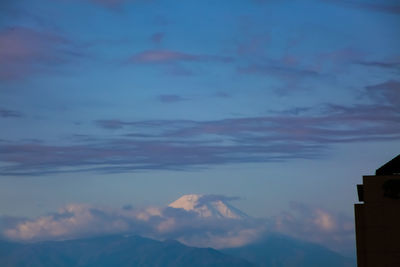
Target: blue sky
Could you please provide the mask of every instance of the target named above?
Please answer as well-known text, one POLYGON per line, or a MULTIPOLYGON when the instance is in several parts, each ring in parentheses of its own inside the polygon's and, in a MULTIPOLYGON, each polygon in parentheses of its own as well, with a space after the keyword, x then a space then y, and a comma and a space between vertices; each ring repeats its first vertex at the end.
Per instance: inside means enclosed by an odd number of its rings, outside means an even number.
POLYGON ((352 205, 356 200, 355 184, 360 183, 362 175, 373 174, 375 169, 399 153, 400 143, 400 18, 400 7, 397 1, 351 0, 274 1, 254 0, 215 1, 119 0, 51 0, 29 1, 2 1, 0 8, 0 216, 37 217, 71 203, 87 203, 120 207, 127 204, 137 206, 164 205, 187 193, 215 194, 241 197, 234 204, 254 217, 267 217, 282 213, 295 203, 342 213, 352 219, 352 205))

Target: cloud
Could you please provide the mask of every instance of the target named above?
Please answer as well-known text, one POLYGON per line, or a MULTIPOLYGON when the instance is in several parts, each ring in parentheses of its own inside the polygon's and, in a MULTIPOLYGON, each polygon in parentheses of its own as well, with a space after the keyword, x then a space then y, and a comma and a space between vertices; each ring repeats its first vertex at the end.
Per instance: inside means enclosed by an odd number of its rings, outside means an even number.
POLYGON ((369 11, 385 13, 390 14, 400 14, 400 5, 394 1, 388 1, 386 0, 382 1, 366 0, 368 1, 360 0, 324 0, 322 1, 333 3, 340 5, 347 6, 352 8, 356 8, 363 9, 369 11))
MULTIPOLYGON (((340 252, 354 252, 354 220, 342 214, 335 213, 320 207, 312 207, 300 203, 292 202, 290 210, 268 218, 261 218, 245 217, 241 219, 236 219, 209 217, 201 217, 198 213, 170 207, 158 207, 136 208, 129 207, 117 208, 103 207, 85 204, 70 204, 53 213, 33 219, 10 219, 3 227, 3 236, 10 240, 23 241, 62 240, 109 234, 135 234, 160 240, 175 239, 189 246, 204 247, 212 247, 217 249, 241 246, 258 241, 271 233, 281 233, 299 239, 320 244, 340 252)), ((220 200, 226 202, 234 199, 220 195, 204 195, 202 200, 205 204, 211 202, 220 200)))
POLYGON ((217 56, 213 55, 195 54, 191 54, 183 52, 178 51, 166 50, 148 50, 133 55, 129 60, 130 63, 165 63, 188 62, 211 62, 209 61, 217 62, 221 62, 225 63, 230 62, 233 60, 231 57, 217 56))
POLYGON ((44 66, 57 64, 65 62, 67 57, 77 54, 71 50, 71 44, 69 40, 55 33, 40 31, 31 28, 23 27, 9 27, 4 29, 0 30, 0 80, 14 80, 23 78, 44 68, 44 66))
POLYGON ((400 61, 359 61, 355 63, 357 64, 370 67, 377 67, 381 68, 388 69, 400 70, 400 61))
POLYGON ((216 95, 213 96, 220 98, 230 98, 231 96, 230 94, 226 92, 221 91, 214 94, 216 95))
POLYGON ((14 228, 15 226, 28 220, 26 219, 28 218, 18 217, 12 216, 0 215, 0 241, 1 239, 5 239, 7 238, 5 235, 5 230, 8 229, 14 228))
POLYGON ((210 195, 205 195, 201 196, 198 200, 198 206, 201 206, 207 203, 212 202, 220 201, 227 202, 242 199, 239 197, 233 197, 221 195, 209 194, 210 195))
POLYGON ((354 219, 343 214, 337 213, 318 207, 314 207, 292 201, 290 210, 282 213, 274 218, 274 231, 276 231, 299 239, 324 245, 336 251, 344 253, 354 252, 354 246, 355 240, 354 231, 354 219))
POLYGON ((360 62, 364 60, 366 54, 359 49, 355 49, 351 47, 346 47, 326 52, 317 54, 314 60, 313 65, 313 69, 317 70, 321 72, 325 71, 326 72, 333 72, 331 71, 339 72, 343 72, 343 66, 358 62, 360 62))
POLYGON ((123 173, 141 170, 184 170, 210 167, 214 165, 284 161, 295 159, 312 159, 324 157, 332 144, 345 143, 400 140, 400 128, 399 81, 388 81, 380 84, 368 86, 365 90, 365 95, 371 100, 371 104, 347 106, 329 104, 315 108, 303 107, 299 109, 288 110, 268 116, 236 118, 205 121, 183 120, 145 120, 141 121, 107 120, 96 121, 97 125, 104 130, 102 134, 93 136, 75 137, 69 144, 61 145, 47 144, 43 142, 0 142, 0 160, 3 164, 0 168, 0 175, 42 175, 54 173, 75 172, 123 173), (119 130, 113 136, 109 137, 108 130, 119 130))
POLYGON ((163 40, 165 36, 165 33, 161 32, 156 32, 158 33, 153 33, 155 34, 151 35, 150 40, 155 44, 160 44, 163 40))
POLYGON ((14 110, 11 110, 3 108, 0 107, 0 117, 7 118, 11 117, 18 118, 22 117, 22 113, 19 112, 14 110))
POLYGON ((120 129, 124 127, 126 125, 130 125, 129 123, 119 120, 113 119, 115 120, 100 120, 96 121, 96 124, 101 127, 107 129, 120 129))
POLYGON ((237 69, 239 73, 244 74, 254 74, 267 75, 276 76, 288 79, 293 78, 319 77, 321 75, 317 71, 297 68, 280 66, 264 65, 259 65, 253 64, 255 65, 250 65, 246 67, 241 67, 237 69))
POLYGON ((140 2, 147 3, 155 1, 153 0, 86 0, 92 3, 103 7, 108 8, 112 10, 116 10, 118 9, 125 4, 132 3, 136 3, 140 2))
POLYGON ((367 96, 373 99, 377 102, 384 104, 388 104, 393 106, 395 107, 399 107, 400 105, 400 81, 392 80, 390 80, 379 84, 368 86, 367 85, 366 90, 367 96))
POLYGON ((102 5, 102 6, 110 8, 114 8, 119 6, 128 1, 126 0, 88 0, 96 4, 102 5))
POLYGON ((164 50, 157 49, 153 50, 148 50, 137 53, 131 56, 125 63, 132 64, 142 64, 159 65, 163 67, 166 74, 177 76, 190 76, 195 73, 188 67, 188 63, 207 63, 211 62, 216 63, 228 63, 234 60, 232 57, 216 55, 200 54, 196 54, 170 50, 164 50))
POLYGON ((117 233, 127 231, 129 228, 129 224, 124 220, 120 218, 122 216, 116 211, 97 208, 84 204, 70 204, 60 210, 56 213, 49 215, 40 217, 34 220, 28 220, 19 223, 13 228, 5 230, 4 235, 13 240, 29 241, 50 240, 67 239, 95 235, 103 233, 117 233))
MULTIPOLYGON (((168 207, 161 208, 151 207, 139 209, 129 208, 118 208, 98 207, 86 204, 69 204, 55 213, 29 220, 17 221, 4 227, 3 233, 5 237, 12 240, 25 241, 61 240, 108 234, 136 234, 161 240, 168 239, 175 239, 191 246, 222 248, 242 245, 259 238, 261 233, 265 231, 264 221, 250 218, 241 219, 207 218, 201 217, 195 212, 168 207)), ((213 197, 208 201, 215 201, 213 197)))
POLYGON ((270 41, 270 37, 269 34, 265 34, 249 35, 246 31, 244 38, 240 38, 243 39, 238 43, 237 47, 237 51, 238 55, 243 56, 250 55, 254 56, 258 56, 263 55, 264 52, 267 45, 270 41))
POLYGON ((184 101, 187 99, 178 95, 170 94, 162 94, 164 95, 159 95, 157 98, 157 100, 163 103, 172 103, 184 101))

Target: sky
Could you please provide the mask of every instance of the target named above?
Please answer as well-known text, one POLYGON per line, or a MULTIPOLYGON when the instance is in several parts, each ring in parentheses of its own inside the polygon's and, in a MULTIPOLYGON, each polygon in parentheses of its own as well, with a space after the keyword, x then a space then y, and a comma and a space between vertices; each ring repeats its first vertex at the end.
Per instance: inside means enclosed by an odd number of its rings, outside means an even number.
MULTIPOLYGON (((95 209, 110 219, 100 229, 130 229, 138 224, 130 222, 128 228, 108 223, 117 217, 123 221, 133 219, 123 207, 134 207, 135 212, 145 207, 163 207, 185 194, 202 194, 230 198, 234 205, 254 218, 264 218, 258 229, 275 222, 273 228, 303 238, 310 237, 310 227, 321 226, 311 241, 326 242, 333 248, 342 246, 328 242, 344 233, 347 246, 353 247, 353 204, 357 201, 356 184, 362 182, 362 175, 373 175, 375 170, 400 153, 400 6, 397 0, 231 0, 227 1, 163 0, 8 0, 0 2, 0 230, 20 239, 50 235, 36 224, 40 219, 44 223, 72 213, 87 219, 95 209), (35 234, 22 235, 18 230, 25 223, 30 223, 35 234)), ((161 208, 166 223, 183 215, 171 214, 161 208)), ((88 230, 86 220, 86 226, 72 232, 78 236, 88 230)))

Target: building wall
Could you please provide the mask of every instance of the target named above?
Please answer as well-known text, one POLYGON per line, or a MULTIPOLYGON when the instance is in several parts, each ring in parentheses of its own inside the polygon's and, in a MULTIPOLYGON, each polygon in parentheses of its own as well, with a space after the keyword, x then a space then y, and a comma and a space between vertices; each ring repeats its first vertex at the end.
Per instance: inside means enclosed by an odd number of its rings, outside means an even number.
POLYGON ((355 204, 356 241, 357 249, 357 257, 358 267, 400 267, 400 185, 400 175, 387 175, 383 176, 363 176, 363 204, 355 204))

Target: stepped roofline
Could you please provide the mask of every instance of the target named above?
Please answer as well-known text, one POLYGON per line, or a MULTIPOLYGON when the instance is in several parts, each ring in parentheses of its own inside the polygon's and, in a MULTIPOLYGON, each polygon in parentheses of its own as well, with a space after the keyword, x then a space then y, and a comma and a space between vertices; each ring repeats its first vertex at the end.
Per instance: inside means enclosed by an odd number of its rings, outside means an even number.
POLYGON ((394 158, 376 170, 376 175, 399 175, 400 173, 400 154, 394 158))

